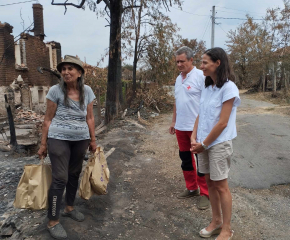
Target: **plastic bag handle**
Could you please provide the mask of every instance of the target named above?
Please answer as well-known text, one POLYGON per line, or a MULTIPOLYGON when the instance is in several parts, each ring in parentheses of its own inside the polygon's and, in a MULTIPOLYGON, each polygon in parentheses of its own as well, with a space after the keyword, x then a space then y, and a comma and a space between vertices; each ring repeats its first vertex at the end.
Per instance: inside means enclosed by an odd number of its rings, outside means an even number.
POLYGON ((43 155, 40 159, 40 165, 43 165, 44 163, 44 159, 43 155))

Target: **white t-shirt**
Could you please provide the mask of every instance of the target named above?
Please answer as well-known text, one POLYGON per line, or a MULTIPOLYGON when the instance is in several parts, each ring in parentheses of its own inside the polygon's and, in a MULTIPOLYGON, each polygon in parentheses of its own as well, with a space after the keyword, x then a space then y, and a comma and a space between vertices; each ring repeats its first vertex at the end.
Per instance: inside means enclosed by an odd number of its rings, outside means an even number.
POLYGON ((227 126, 218 137, 215 141, 211 143, 208 147, 230 140, 231 140, 237 136, 236 125, 236 114, 237 108, 241 102, 239 95, 239 91, 237 87, 233 81, 227 81, 221 88, 209 86, 203 89, 201 96, 200 102, 199 117, 199 122, 197 132, 197 142, 203 142, 208 135, 219 120, 222 107, 224 102, 230 99, 235 98, 233 106, 228 122, 227 126))
POLYGON ((176 114, 176 118, 175 129, 182 131, 192 131, 197 117, 199 112, 199 105, 201 94, 201 92, 204 87, 205 82, 205 78, 202 71, 194 67, 187 75, 185 79, 183 79, 181 74, 177 77, 175 85, 175 92, 176 114))

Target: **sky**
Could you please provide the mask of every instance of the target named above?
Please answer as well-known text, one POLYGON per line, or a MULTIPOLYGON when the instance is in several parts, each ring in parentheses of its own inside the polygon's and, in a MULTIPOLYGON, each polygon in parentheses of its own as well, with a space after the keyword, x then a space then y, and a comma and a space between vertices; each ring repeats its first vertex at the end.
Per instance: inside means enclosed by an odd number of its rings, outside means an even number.
MULTIPOLYGON (((109 43, 109 30, 108 23, 104 17, 98 16, 87 7, 83 10, 72 7, 68 7, 67 11, 64 16, 64 6, 52 6, 50 0, 41 0, 29 2, 25 2, 30 0, 0 0, 0 21, 8 23, 13 26, 13 35, 16 36, 29 26, 33 21, 32 3, 39 3, 43 5, 45 41, 55 41, 61 43, 62 51, 62 55, 78 55, 82 61, 95 66, 99 63, 104 68, 108 63, 108 59, 101 60, 107 51, 109 43), (25 3, 3 6, 2 5, 17 3, 24 2, 25 3)), ((283 0, 209 0, 205 1, 195 0, 184 0, 181 11, 175 6, 170 8, 170 11, 164 11, 171 19, 173 23, 176 23, 180 29, 179 34, 184 38, 202 40, 206 41, 206 48, 211 48, 211 22, 212 6, 216 6, 216 17, 231 18, 240 18, 245 19, 245 15, 247 14, 256 19, 260 19, 264 17, 268 8, 283 7, 283 0)), ((216 19, 215 32, 215 47, 221 47, 226 49, 227 31, 234 30, 245 20, 225 19, 216 19)), ((97 5, 102 8, 105 6, 103 2, 97 5)), ((68 2, 78 3, 78 0, 69 0, 68 2)), ((61 3, 65 0, 55 0, 56 3, 61 3)), ((131 60, 126 60, 126 64, 132 64, 131 60)))

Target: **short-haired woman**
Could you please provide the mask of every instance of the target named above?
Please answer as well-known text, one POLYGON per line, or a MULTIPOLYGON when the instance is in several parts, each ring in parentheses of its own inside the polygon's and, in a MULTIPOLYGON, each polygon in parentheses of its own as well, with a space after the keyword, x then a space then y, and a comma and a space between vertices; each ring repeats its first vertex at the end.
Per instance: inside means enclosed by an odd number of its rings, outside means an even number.
POLYGON ((228 240, 232 238, 233 234, 231 227, 232 199, 227 180, 230 167, 230 162, 233 151, 232 140, 237 136, 236 125, 236 115, 237 107, 240 103, 239 91, 235 83, 230 80, 232 76, 231 70, 227 54, 222 48, 213 48, 208 50, 203 54, 202 59, 201 69, 206 77, 205 86, 201 95, 199 116, 197 117, 191 138, 191 152, 199 154, 198 163, 200 172, 205 174, 206 179, 209 191, 209 196, 212 209, 212 220, 210 224, 199 232, 201 237, 209 237, 216 234, 219 234, 216 240, 228 240))
POLYGON ((47 95, 47 108, 43 125, 41 144, 38 154, 41 159, 47 155, 47 145, 52 168, 52 183, 48 195, 49 208, 48 213, 49 222, 47 227, 52 237, 58 239, 62 239, 67 238, 67 233, 59 222, 59 215, 63 192, 66 189, 65 201, 66 205, 62 216, 69 217, 77 221, 83 221, 85 216, 74 208, 74 202, 78 186, 78 181, 82 168, 82 164, 88 146, 91 152, 96 152, 95 125, 94 126, 93 103, 95 96, 91 88, 84 84, 84 71, 82 63, 79 59, 73 56, 66 55, 63 62, 59 63, 57 67, 62 77, 60 83, 51 87, 47 95))

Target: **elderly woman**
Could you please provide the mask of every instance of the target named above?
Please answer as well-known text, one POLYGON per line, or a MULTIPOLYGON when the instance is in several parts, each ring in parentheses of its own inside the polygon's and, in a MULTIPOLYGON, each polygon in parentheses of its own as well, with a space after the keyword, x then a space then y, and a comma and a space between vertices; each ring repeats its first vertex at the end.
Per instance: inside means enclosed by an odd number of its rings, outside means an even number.
POLYGON ((233 151, 232 140, 237 136, 236 125, 236 115, 237 107, 240 103, 239 91, 234 82, 229 79, 232 77, 228 57, 224 50, 220 48, 213 48, 206 51, 203 55, 201 69, 206 77, 205 83, 205 87, 202 91, 201 95, 199 116, 197 117, 191 139, 191 152, 199 154, 198 163, 200 172, 205 174, 207 184, 209 191, 209 195, 212 211, 212 221, 208 226, 200 231, 200 236, 207 238, 215 234, 220 234, 215 240, 230 240, 233 235, 230 224, 231 220, 232 203, 232 199, 227 180, 230 167, 230 162, 233 151))
POLYGON ((49 206, 48 213, 49 222, 47 227, 52 237, 58 239, 63 239, 67 237, 66 231, 59 222, 59 216, 61 203, 64 189, 66 189, 65 201, 66 205, 62 216, 69 217, 77 221, 83 221, 85 216, 74 208, 74 202, 78 186, 78 180, 82 169, 82 165, 85 154, 88 147, 93 153, 96 149, 96 143, 94 127, 93 104, 95 96, 91 88, 84 84, 84 70, 81 61, 75 57, 66 55, 63 62, 58 64, 57 68, 62 77, 60 83, 51 87, 47 95, 47 108, 42 131, 41 145, 38 154, 41 159, 47 155, 47 147, 51 162, 52 170, 52 183, 48 195, 49 206))

